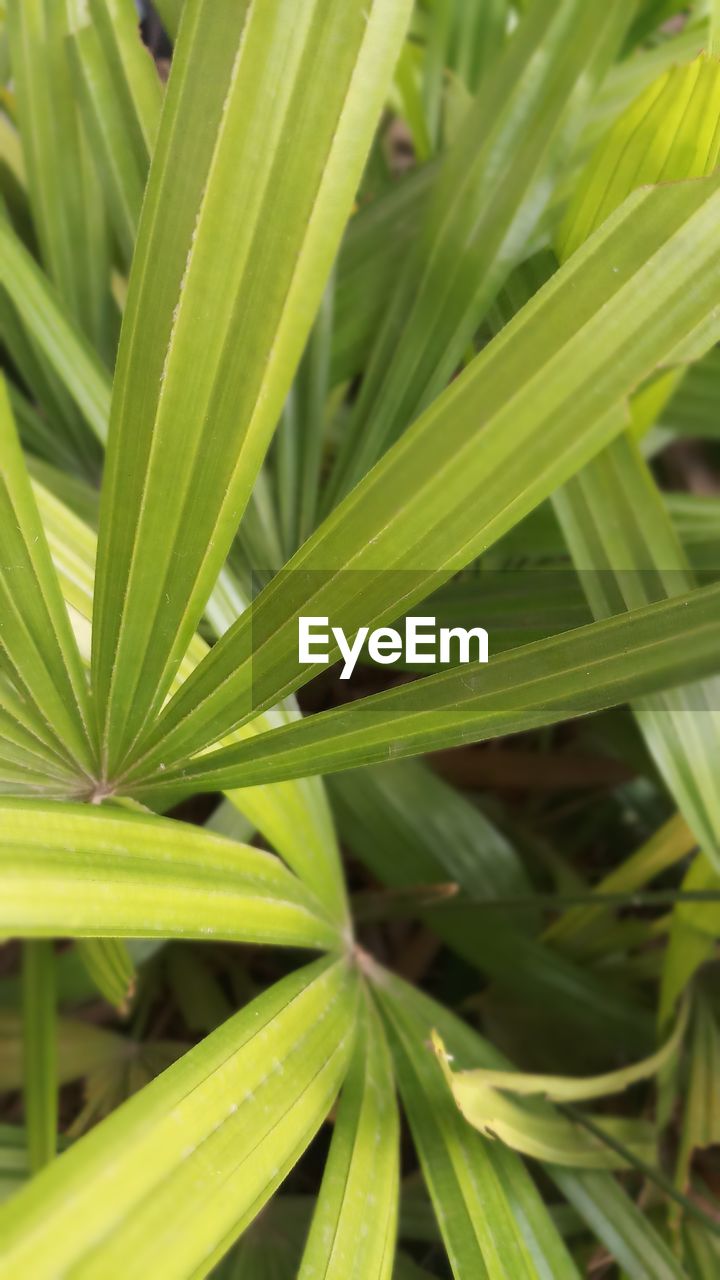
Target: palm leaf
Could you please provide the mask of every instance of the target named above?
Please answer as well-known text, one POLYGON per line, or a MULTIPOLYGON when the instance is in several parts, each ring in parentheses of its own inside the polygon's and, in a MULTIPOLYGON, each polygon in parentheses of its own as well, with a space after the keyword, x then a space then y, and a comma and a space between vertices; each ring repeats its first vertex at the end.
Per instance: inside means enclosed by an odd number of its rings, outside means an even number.
POLYGON ((627 7, 619 2, 590 7, 581 0, 537 0, 478 93, 440 167, 418 236, 407 259, 399 285, 377 334, 363 381, 340 452, 330 497, 343 496, 444 386, 460 363, 494 297, 515 264, 525 255, 527 242, 544 211, 556 170, 564 158, 588 97, 620 44, 627 21, 627 7))
POLYGON ((693 266, 690 258, 712 258, 715 247, 709 228, 715 216, 716 179, 659 188, 633 197, 609 220, 436 401, 311 538, 223 639, 167 708, 135 759, 162 759, 166 764, 200 749, 307 679, 312 671, 297 661, 297 614, 329 615, 347 634, 397 615, 487 548, 600 449, 621 428, 615 408, 642 378, 675 349, 681 329, 690 334, 714 305, 720 285, 708 261, 693 266))
POLYGON ((297 1280, 313 1280, 320 1275, 330 1280, 390 1280, 395 1247, 399 1175, 399 1127, 391 1059, 379 1015, 369 1000, 359 1023, 355 1055, 343 1088, 322 1185, 297 1280))
POLYGON ((37 735, 79 771, 78 787, 82 789, 82 773, 90 767, 91 757, 88 736, 88 700, 86 683, 17 438, 4 380, 0 388, 0 447, 3 461, 0 483, 0 591, 3 616, 0 643, 5 669, 11 675, 18 692, 28 705, 28 715, 37 726, 37 735))
POLYGON ((82 119, 103 187, 109 219, 121 246, 125 262, 129 264, 132 257, 149 163, 156 138, 161 106, 161 83, 152 62, 140 41, 134 5, 122 0, 70 0, 68 46, 77 86, 82 119))
POLYGON ((161 704, 225 558, 300 357, 361 172, 409 12, 409 0, 362 0, 242 2, 208 0, 191 8, 182 24, 143 210, 117 367, 101 517, 94 636, 94 680, 103 733, 103 767, 110 776, 122 761, 145 721, 161 704))
POLYGON ((712 586, 504 653, 477 671, 461 667, 321 713, 236 746, 222 748, 134 787, 135 794, 174 798, 194 789, 225 789, 338 770, 518 732, 596 711, 659 689, 670 688, 718 671, 717 628, 720 615, 720 586, 712 586))
MULTIPOLYGON (((270 788, 257 787, 229 793, 230 801, 242 811, 296 872, 307 881, 340 919, 346 918, 347 904, 337 844, 321 781, 303 780, 299 782, 270 788)), ((55 566, 83 655, 89 660, 96 540, 92 530, 43 486, 35 484, 34 489, 55 566)), ((297 718, 297 713, 288 702, 266 718, 259 718, 247 729, 250 735, 297 718)), ((207 643, 196 633, 178 674, 177 684, 187 677, 208 651, 207 643)), ((213 596, 216 612, 222 612, 222 602, 213 596)))
POLYGON ((463 1120, 450 1101, 439 1067, 428 1051, 423 1025, 403 1004, 402 987, 382 978, 378 988, 390 1035, 401 1092, 420 1160, 454 1274, 461 1280, 485 1276, 495 1279, 508 1275, 534 1277, 549 1273, 558 1278, 578 1275, 525 1169, 513 1154, 480 1138, 463 1120))
POLYGON ((74 1146, 0 1211, 5 1268, 41 1280, 72 1269, 107 1275, 125 1268, 129 1256, 143 1273, 160 1268, 167 1278, 205 1275, 257 1213, 298 1158, 324 1118, 336 1094, 351 1051, 356 989, 343 964, 322 962, 283 980, 230 1020, 74 1146))
POLYGON ((3 890, 0 905, 0 933, 23 936, 134 937, 170 936, 267 942, 320 949, 336 946, 339 937, 315 899, 273 856, 179 823, 97 807, 55 804, 44 808, 38 803, 2 799, 0 806, 3 828, 0 863, 3 890))
MULTIPOLYGON (((579 474, 556 499, 557 509, 576 568, 584 571, 583 581, 596 618, 691 589, 695 582, 650 473, 630 440, 621 437, 579 474)), ((653 181, 671 181, 713 172, 720 153, 720 63, 703 57, 662 77, 620 118, 590 164, 569 211, 560 244, 562 256, 568 256, 636 186, 653 181)), ((654 699, 636 704, 635 711, 648 746, 677 803, 702 844, 720 867, 720 795, 712 763, 720 747, 720 723, 715 710, 716 682, 707 682, 703 687, 674 692, 672 699, 654 699)))
POLYGON ((109 285, 109 243, 98 182, 90 164, 73 93, 72 77, 67 47, 68 23, 67 5, 50 0, 11 0, 7 15, 13 76, 16 88, 18 113, 33 218, 46 268, 74 320, 105 354, 112 349, 114 321, 109 285))
POLYGON ((105 441, 110 401, 110 380, 106 367, 72 321, 52 285, 8 223, 0 217, 0 278, 29 333, 37 344, 63 388, 73 399, 98 439, 105 441))
MULTIPOLYGON (((567 1197, 612 1255, 625 1266, 633 1280, 654 1280, 654 1265, 664 1280, 680 1280, 683 1272, 666 1243, 626 1191, 609 1173, 566 1168, 553 1164, 544 1166, 545 1171, 567 1197)), ((418 1023, 418 1030, 426 1047, 431 1028, 436 1026, 457 1060, 469 1066, 496 1068, 509 1067, 508 1062, 485 1040, 441 1005, 420 992, 381 971, 378 976, 382 985, 390 989, 391 999, 418 1023)), ((495 1144, 490 1144, 488 1151, 495 1152, 495 1144)))

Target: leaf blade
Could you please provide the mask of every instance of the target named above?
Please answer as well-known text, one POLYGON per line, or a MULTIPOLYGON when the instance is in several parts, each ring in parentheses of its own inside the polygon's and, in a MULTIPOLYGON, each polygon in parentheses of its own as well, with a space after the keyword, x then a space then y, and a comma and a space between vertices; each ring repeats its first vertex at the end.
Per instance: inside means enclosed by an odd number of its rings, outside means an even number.
POLYGON ((160 741, 165 763, 208 746, 230 727, 228 705, 234 707, 233 724, 240 723, 306 681, 314 670, 297 661, 297 614, 329 615, 348 634, 398 615, 487 548, 602 448, 619 429, 614 407, 677 345, 668 335, 667 324, 693 329, 720 292, 720 252, 714 268, 704 265, 697 291, 687 289, 687 230, 719 197, 716 178, 704 182, 670 185, 632 198, 583 247, 432 405, 328 519, 215 647, 212 654, 163 712, 156 727, 134 753, 136 762, 156 758, 160 741), (657 271, 673 297, 670 310, 658 310, 657 271), (690 292, 698 306, 691 319, 681 313, 690 292), (652 297, 648 314, 639 314, 652 297))
POLYGON ((332 1144, 302 1261, 298 1271, 298 1280, 355 1280, 389 1280, 392 1271, 397 1223, 399 1183, 399 1119, 395 1100, 392 1064, 379 1015, 366 995, 367 1004, 361 1016, 355 1057, 343 1087, 332 1144))
POLYGON ((0 800, 4 832, 0 844, 0 878, 4 886, 0 908, 0 934, 30 937, 212 937, 333 949, 339 936, 312 895, 273 856, 171 820, 89 806, 0 800))
POLYGON ((44 727, 51 745, 81 773, 90 768, 92 759, 89 738, 89 707, 86 681, 50 555, 17 436, 4 378, 0 384, 0 448, 2 452, 2 470, 0 474, 0 594, 3 616, 0 641, 6 667, 20 693, 44 727))
POLYGON ((125 1265, 129 1252, 143 1271, 160 1265, 167 1278, 205 1275, 260 1208, 322 1122, 339 1086, 351 1050, 356 991, 343 964, 320 962, 281 981, 187 1054, 77 1144, 14 1199, 10 1210, 0 1211, 0 1228, 4 1233, 7 1265, 41 1280, 71 1266, 100 1274, 125 1265), (268 1064, 276 1056, 285 1069, 284 1081, 268 1064), (325 1034, 333 1033, 334 1049, 327 1055, 325 1034), (274 1135, 272 1113, 283 1112, 274 1135))
POLYGON ((578 1274, 521 1162, 512 1154, 478 1136, 446 1105, 441 1075, 427 1048, 421 1023, 403 1006, 401 985, 383 974, 376 986, 388 1027, 403 1101, 453 1271, 459 1280, 483 1276, 496 1280, 506 1276, 534 1277, 546 1274, 570 1278, 578 1274))
POLYGON ((596 711, 659 688, 666 688, 717 672, 716 634, 720 607, 720 587, 710 586, 679 597, 501 654, 478 674, 463 667, 358 701, 345 708, 319 713, 301 722, 258 737, 249 745, 222 748, 133 787, 136 795, 177 796, 194 787, 221 788, 242 786, 352 767, 491 738, 596 711))
POLYGON ((409 12, 409 0, 318 4, 315 0, 230 3, 205 0, 186 13, 181 28, 143 210, 118 361, 100 525, 93 668, 107 767, 114 772, 148 716, 161 704, 230 545, 290 383, 345 221, 409 12), (206 138, 217 135, 209 156, 206 138))

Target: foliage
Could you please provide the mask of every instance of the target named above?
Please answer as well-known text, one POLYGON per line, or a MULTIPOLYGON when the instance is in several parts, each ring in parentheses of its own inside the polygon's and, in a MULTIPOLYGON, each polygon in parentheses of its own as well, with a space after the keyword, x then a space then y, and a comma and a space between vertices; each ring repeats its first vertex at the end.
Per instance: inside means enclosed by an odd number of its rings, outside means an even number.
POLYGON ((717 495, 720 308, 720 5, 632 0, 162 0, 139 32, 133 0, 9 0, 0 13, 0 336, 0 1053, 0 1272, 6 1277, 111 1276, 509 1280, 607 1273, 639 1280, 704 1280, 717 1273, 720 1019, 716 948, 720 917, 720 500, 717 495), (423 614, 490 631, 490 664, 393 673, 366 664, 350 699, 297 655, 297 615, 327 616, 347 633, 401 619, 422 602, 423 614), (678 470, 705 483, 667 492, 678 470))

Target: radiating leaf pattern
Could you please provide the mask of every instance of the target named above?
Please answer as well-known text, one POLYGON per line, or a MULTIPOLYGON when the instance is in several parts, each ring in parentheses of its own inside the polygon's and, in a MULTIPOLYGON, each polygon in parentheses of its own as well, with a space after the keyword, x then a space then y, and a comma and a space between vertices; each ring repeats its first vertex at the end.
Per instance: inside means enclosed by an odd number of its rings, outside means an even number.
POLYGON ((631 1280, 714 1280, 720 1259, 716 1199, 720 896, 717 749, 720 607, 717 393, 720 388, 720 4, 650 0, 157 0, 10 0, 0 6, 0 1263, 2 1276, 248 1280, 567 1280, 614 1271, 631 1280), (298 617, 304 613, 347 633, 427 615, 437 627, 486 628, 490 660, 474 665, 450 645, 433 672, 413 654, 362 653, 348 682, 298 653, 298 617))

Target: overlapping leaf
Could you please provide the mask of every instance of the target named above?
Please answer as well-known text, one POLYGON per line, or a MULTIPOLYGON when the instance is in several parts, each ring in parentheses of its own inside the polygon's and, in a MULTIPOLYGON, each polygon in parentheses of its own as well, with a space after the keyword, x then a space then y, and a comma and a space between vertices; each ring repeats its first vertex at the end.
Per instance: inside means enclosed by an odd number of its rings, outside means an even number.
POLYGON ((312 895, 273 856, 181 823, 98 807, 1 800, 2 841, 0 845, 0 934, 22 936, 137 937, 168 936, 255 941, 321 949, 338 945, 337 933, 312 895))
POLYGON ((407 756, 539 727, 613 706, 646 693, 682 684, 718 671, 717 633, 720 616, 720 586, 712 586, 501 654, 486 667, 461 667, 327 711, 234 746, 222 748, 164 772, 134 789, 138 795, 175 798, 195 789, 226 789, 325 772, 407 756))
POLYGON ((144 1273, 158 1269, 169 1279, 206 1275, 257 1213, 298 1158, 324 1118, 339 1088, 352 1049, 356 988, 344 964, 322 961, 283 980, 230 1020, 74 1146, 0 1211, 0 1226, 7 1274, 30 1275, 39 1280, 72 1270, 98 1275, 120 1273, 132 1256, 134 1267, 144 1273))
MULTIPOLYGON (((693 576, 652 478, 639 453, 628 439, 620 437, 583 470, 556 499, 556 506, 575 565, 583 571, 583 582, 596 618, 688 590, 694 585, 693 576)), ((561 255, 567 257, 633 188, 650 181, 673 181, 714 171, 720 152, 720 62, 702 57, 688 67, 678 67, 653 84, 619 120, 592 161, 571 205, 560 241, 561 255)), ((635 711, 648 746, 680 808, 702 844, 720 867, 720 794, 713 762, 720 747, 720 681, 711 681, 684 691, 676 691, 671 700, 660 698, 636 703, 635 711)))
MULTIPOLYGON (((3 380, 0 386, 0 447, 2 458, 0 481, 0 647, 5 672, 9 673, 26 708, 18 707, 17 718, 25 740, 34 733, 38 754, 54 756, 77 774, 76 786, 82 790, 84 772, 90 770, 89 707, 86 681, 31 489, 3 380)), ((13 718, 12 690, 8 691, 3 710, 13 718)))
POLYGON ((522 255, 547 202, 554 173, 566 156, 573 130, 577 131, 586 100, 615 53, 627 21, 627 6, 615 2, 591 7, 579 0, 537 0, 488 76, 440 167, 418 236, 408 256, 401 279, 377 334, 360 391, 346 430, 330 492, 333 498, 342 497, 444 386, 461 361, 497 291, 522 255))
POLYGON ((399 1123, 391 1058, 379 1016, 369 999, 358 1026, 358 1039, 354 1058, 345 1081, 323 1181, 298 1274, 298 1280, 355 1280, 387 1280, 392 1275, 397 1219, 399 1171, 399 1123))
POLYGON ((297 662, 297 614, 329 615, 348 633, 399 614, 494 542, 612 438, 620 428, 615 408, 637 383, 676 348, 681 333, 691 333, 715 305, 720 289, 720 257, 710 230, 716 218, 717 180, 663 187, 634 196, 586 244, 426 412, 318 530, 217 646, 164 712, 158 726, 136 750, 134 772, 147 772, 149 760, 170 762, 202 748, 306 680, 313 670, 297 662))
POLYGON ((115 319, 109 285, 110 248, 99 185, 88 156, 74 95, 67 44, 68 12, 66 5, 52 0, 12 0, 8 6, 7 25, 31 207, 45 266, 73 318, 106 355, 114 344, 115 319))
POLYGON ((144 206, 117 366, 100 529, 93 668, 106 777, 114 775, 145 722, 161 705, 229 548, 290 384, 348 214, 409 14, 409 0, 265 1, 206 0, 189 8, 181 27, 144 206))
MULTIPOLYGON (((259 787, 232 793, 231 800, 242 810, 295 871, 309 883, 339 918, 345 918, 347 908, 337 845, 322 784, 310 779, 285 786, 259 787)), ((92 530, 42 485, 36 484, 35 491, 51 552, 78 641, 84 656, 89 660, 96 539, 92 530)), ((179 685, 208 651, 207 643, 196 634, 176 678, 179 685)), ((295 717, 290 705, 274 709, 270 717, 257 719, 246 731, 251 736, 274 725, 291 722, 295 717)), ((224 612, 224 602, 214 598, 214 612, 224 612)))

